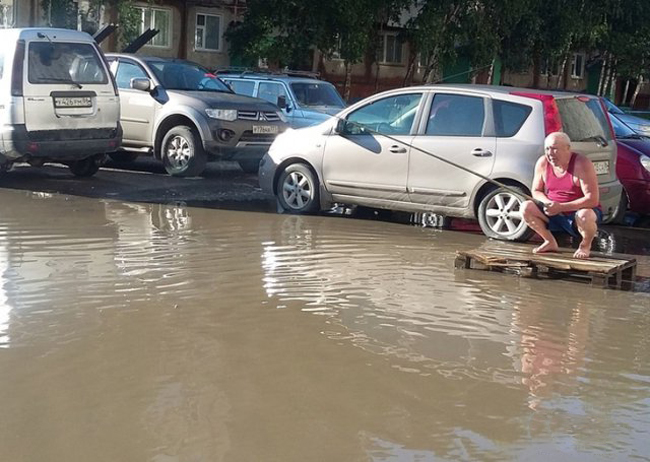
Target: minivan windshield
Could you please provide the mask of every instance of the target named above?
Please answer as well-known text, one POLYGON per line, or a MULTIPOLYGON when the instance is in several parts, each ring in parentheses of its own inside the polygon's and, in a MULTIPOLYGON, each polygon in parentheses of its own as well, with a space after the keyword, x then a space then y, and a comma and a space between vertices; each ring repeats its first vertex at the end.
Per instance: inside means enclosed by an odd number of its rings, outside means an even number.
POLYGON ((570 97, 566 98, 557 98, 556 101, 561 118, 563 131, 569 136, 572 142, 598 141, 602 139, 607 140, 612 140, 612 134, 607 117, 598 99, 594 98, 578 97, 570 97))
POLYGON ((345 103, 333 85, 327 82, 296 82, 291 84, 292 90, 300 106, 311 107, 322 107, 326 106, 331 107, 341 108, 345 107, 345 103))
POLYGON ((197 91, 223 92, 232 93, 228 86, 208 70, 196 64, 190 62, 178 61, 148 60, 147 63, 164 88, 168 90, 197 91))
POLYGON ((101 59, 91 43, 49 42, 30 42, 28 52, 28 81, 33 84, 56 84, 61 83, 84 84, 108 84, 108 78, 101 59))

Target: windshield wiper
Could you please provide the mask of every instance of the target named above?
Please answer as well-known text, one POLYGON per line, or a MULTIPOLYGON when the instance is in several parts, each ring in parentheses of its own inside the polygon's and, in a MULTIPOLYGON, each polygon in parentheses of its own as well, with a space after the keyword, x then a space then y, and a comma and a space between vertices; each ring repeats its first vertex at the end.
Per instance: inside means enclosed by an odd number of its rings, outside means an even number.
POLYGON ((608 142, 607 141, 603 136, 597 135, 578 140, 578 142, 582 142, 595 141, 599 143, 604 147, 608 146, 608 142))
POLYGON ((79 83, 71 79, 55 78, 48 78, 44 81, 48 82, 67 83, 75 86, 80 89, 84 87, 79 83))
POLYGON ((617 136, 618 139, 642 139, 644 138, 640 135, 636 134, 627 134, 629 135, 617 136))

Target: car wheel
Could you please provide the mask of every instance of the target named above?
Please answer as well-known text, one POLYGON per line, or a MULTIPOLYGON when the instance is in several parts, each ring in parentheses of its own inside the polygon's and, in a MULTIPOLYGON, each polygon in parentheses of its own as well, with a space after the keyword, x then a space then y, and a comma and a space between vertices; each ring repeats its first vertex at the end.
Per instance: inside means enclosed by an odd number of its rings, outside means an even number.
POLYGON ((101 162, 99 157, 93 156, 81 160, 70 162, 68 166, 70 170, 75 176, 82 177, 90 177, 94 175, 99 170, 101 162))
POLYGON ((205 168, 207 157, 204 151, 200 137, 195 130, 187 126, 177 126, 168 131, 162 142, 161 155, 164 167, 168 174, 172 176, 185 177, 196 176, 201 174, 205 168))
POLYGON ((625 223, 625 219, 628 208, 629 202, 628 203, 627 193, 623 189, 621 196, 618 206, 615 213, 611 219, 609 223, 621 225, 625 223))
POLYGON ((521 209, 522 204, 525 200, 523 196, 524 192, 520 187, 509 187, 514 191, 521 192, 521 196, 509 191, 501 189, 494 189, 489 192, 482 199, 479 205, 478 212, 478 219, 481 229, 486 236, 494 239, 523 242, 529 239, 533 232, 525 223, 521 209))
POLYGON ((109 156, 112 161, 116 163, 129 163, 135 161, 140 154, 133 152, 119 151, 121 152, 115 152, 109 153, 109 156))
POLYGON ((278 200, 282 208, 286 211, 299 214, 306 213, 313 213, 319 209, 319 204, 318 181, 313 173, 305 164, 295 163, 287 166, 281 174, 278 180, 277 193, 278 200))
POLYGON ((258 173, 260 161, 258 160, 241 160, 243 161, 238 161, 240 168, 246 173, 253 173, 257 174, 258 173))

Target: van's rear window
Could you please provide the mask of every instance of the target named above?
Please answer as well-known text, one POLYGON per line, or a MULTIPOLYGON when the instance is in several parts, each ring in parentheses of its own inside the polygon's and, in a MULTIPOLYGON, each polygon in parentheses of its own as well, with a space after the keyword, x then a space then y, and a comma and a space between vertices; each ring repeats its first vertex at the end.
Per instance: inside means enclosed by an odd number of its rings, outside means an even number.
POLYGON ((49 84, 68 83, 91 84, 105 84, 109 82, 100 58, 92 45, 87 43, 45 42, 31 42, 28 48, 28 81, 33 84, 49 84))
POLYGON ((558 108, 562 122, 562 129, 570 138, 572 142, 592 141, 602 138, 609 140, 612 138, 611 131, 606 116, 598 99, 592 98, 587 99, 572 97, 556 99, 558 108))

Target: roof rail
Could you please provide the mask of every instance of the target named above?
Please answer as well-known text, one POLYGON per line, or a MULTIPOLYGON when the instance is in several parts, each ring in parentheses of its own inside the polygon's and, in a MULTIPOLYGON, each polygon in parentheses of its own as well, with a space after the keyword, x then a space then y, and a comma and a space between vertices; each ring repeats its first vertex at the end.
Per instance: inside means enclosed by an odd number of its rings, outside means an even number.
POLYGON ((231 67, 226 67, 214 69, 217 75, 224 74, 239 74, 239 76, 244 76, 247 74, 257 74, 280 75, 299 77, 304 77, 318 79, 320 78, 320 73, 308 71, 294 70, 286 68, 278 70, 271 70, 267 68, 251 67, 245 67, 229 66, 231 67))

